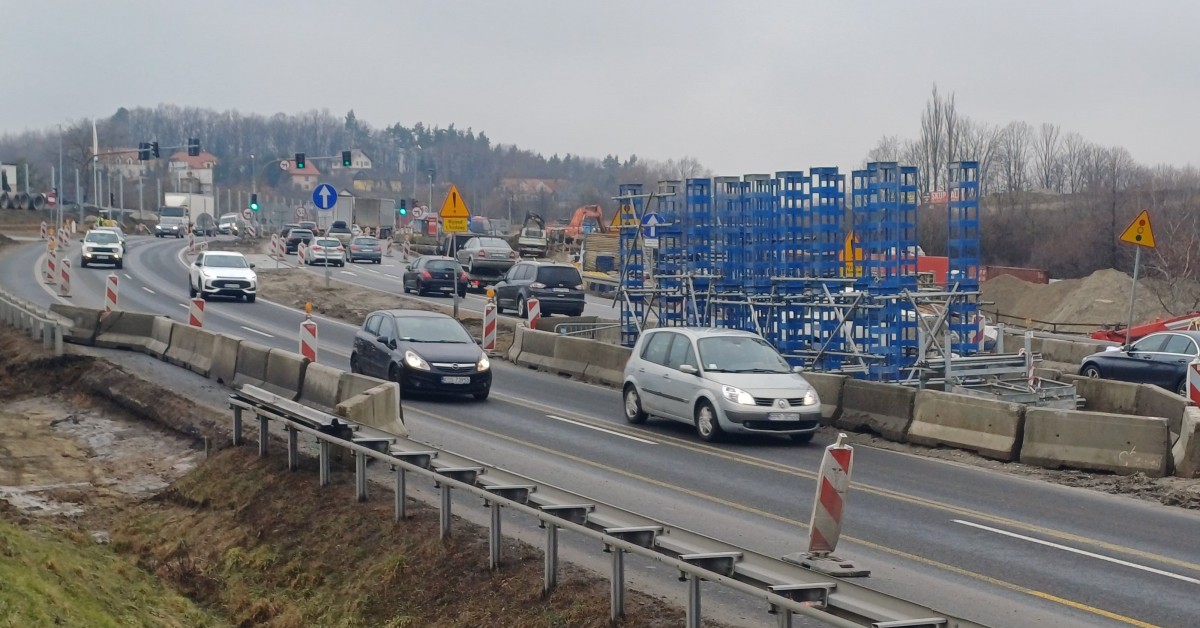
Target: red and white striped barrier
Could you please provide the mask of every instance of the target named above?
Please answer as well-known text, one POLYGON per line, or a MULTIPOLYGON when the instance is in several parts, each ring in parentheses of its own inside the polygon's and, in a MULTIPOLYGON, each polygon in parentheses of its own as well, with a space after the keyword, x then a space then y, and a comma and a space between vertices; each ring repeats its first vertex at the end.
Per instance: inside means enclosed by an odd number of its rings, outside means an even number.
POLYGON ((205 305, 204 299, 200 297, 191 299, 189 310, 189 326, 202 328, 204 319, 205 305))
POLYGON ((407 241, 402 244, 402 251, 403 255, 406 260, 411 257, 411 244, 407 241))
POLYGON ((810 521, 810 527, 808 551, 810 555, 820 557, 829 555, 835 550, 840 534, 845 497, 849 489, 852 465, 853 447, 843 444, 846 434, 839 434, 837 442, 827 447, 823 457, 818 480, 818 489, 810 521))
POLYGON ((307 264, 307 259, 308 247, 304 242, 300 242, 297 247, 297 251, 298 259, 300 264, 307 264))
POLYGON ((280 257, 279 250, 280 238, 278 234, 272 234, 269 249, 269 255, 276 258, 280 257))
POLYGON ((106 280, 104 310, 106 313, 117 309, 118 305, 118 298, 119 280, 117 274, 111 273, 106 276, 106 280))
POLYGON ((57 256, 55 248, 50 248, 47 255, 45 279, 46 283, 53 285, 55 284, 57 275, 57 256))
POLYGON ((247 233, 250 238, 256 238, 257 236, 256 230, 253 225, 247 225, 247 233))
POLYGON ((63 248, 64 250, 69 247, 70 241, 70 237, 67 229, 65 226, 57 229, 57 240, 60 248, 63 248))
POLYGON ((300 354, 311 362, 317 362, 317 343, 318 331, 316 322, 310 319, 306 319, 301 325, 300 330, 300 354))
POLYGON ((189 232, 188 237, 188 253, 195 253, 195 237, 194 232, 189 232))
POLYGON ((48 224, 43 220, 40 225, 40 240, 46 240, 47 238, 48 224))
POLYGON ((482 347, 484 351, 495 351, 496 347, 496 332, 497 322, 496 307, 493 301, 489 300, 486 304, 483 312, 482 343, 482 347))
POLYGON ((530 298, 527 302, 527 307, 528 327, 531 329, 537 329, 537 324, 541 317, 540 306, 540 301, 536 298, 530 298))
POLYGON ((1186 377, 1187 383, 1187 396, 1190 402, 1194 405, 1200 406, 1200 356, 1189 364, 1186 377))
POLYGON ((61 297, 70 297, 70 287, 71 263, 69 259, 65 258, 60 262, 60 267, 59 292, 61 297))
POLYGON ((976 347, 976 352, 983 352, 985 349, 985 318, 981 315, 975 315, 973 322, 975 325, 975 332, 972 337, 972 342, 976 347))

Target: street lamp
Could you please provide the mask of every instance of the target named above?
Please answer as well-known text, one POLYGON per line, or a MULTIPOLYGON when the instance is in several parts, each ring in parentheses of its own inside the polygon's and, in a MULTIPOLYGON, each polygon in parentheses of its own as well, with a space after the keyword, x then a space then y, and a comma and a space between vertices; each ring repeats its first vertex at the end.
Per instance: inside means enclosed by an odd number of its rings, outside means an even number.
POLYGON ((434 171, 431 167, 428 171, 429 189, 429 211, 433 211, 433 206, 432 202, 433 196, 433 188, 432 179, 434 171))

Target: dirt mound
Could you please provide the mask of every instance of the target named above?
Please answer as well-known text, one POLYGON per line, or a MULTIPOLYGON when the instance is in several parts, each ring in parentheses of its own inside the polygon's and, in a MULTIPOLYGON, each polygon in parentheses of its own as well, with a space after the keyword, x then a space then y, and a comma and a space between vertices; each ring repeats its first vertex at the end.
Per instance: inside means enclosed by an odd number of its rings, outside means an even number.
MULTIPOLYGON (((1074 332, 1126 323, 1128 316, 1129 301, 1133 283, 1130 275, 1111 269, 1102 269, 1084 278, 1063 280, 1047 284, 1031 283, 1006 275, 984 282, 981 287, 984 311, 1001 314, 1000 322, 1019 323, 1028 318, 1032 327, 1044 327, 1048 324, 1067 325, 1080 325, 1074 332)), ((1154 294, 1153 281, 1139 282, 1134 312, 1135 323, 1172 316, 1154 294)))

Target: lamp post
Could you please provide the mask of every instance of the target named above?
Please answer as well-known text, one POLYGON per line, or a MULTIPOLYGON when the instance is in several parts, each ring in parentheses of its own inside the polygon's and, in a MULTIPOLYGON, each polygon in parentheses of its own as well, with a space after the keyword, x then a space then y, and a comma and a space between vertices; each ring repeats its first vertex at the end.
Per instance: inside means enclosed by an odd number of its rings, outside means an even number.
POLYGON ((428 171, 429 191, 429 211, 432 211, 433 187, 432 180, 434 171, 431 167, 428 171))

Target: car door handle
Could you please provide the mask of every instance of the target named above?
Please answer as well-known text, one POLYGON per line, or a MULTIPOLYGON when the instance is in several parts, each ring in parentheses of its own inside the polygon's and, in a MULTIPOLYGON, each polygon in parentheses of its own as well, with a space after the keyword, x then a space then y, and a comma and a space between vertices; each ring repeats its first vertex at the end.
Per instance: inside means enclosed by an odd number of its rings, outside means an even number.
POLYGON ((644 367, 639 367, 638 370, 639 373, 644 373, 645 371, 644 367))

